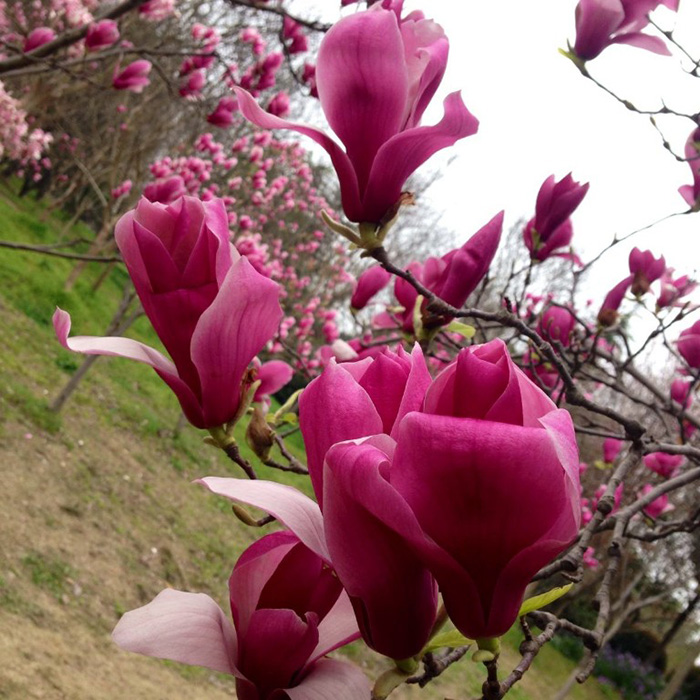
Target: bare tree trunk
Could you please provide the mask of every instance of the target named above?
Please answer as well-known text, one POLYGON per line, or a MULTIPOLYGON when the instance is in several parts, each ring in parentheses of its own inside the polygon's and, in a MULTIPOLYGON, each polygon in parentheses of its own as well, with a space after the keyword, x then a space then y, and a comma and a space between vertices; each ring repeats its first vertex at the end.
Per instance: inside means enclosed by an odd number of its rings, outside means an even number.
MULTIPOLYGON (((126 315, 131 304, 135 297, 135 292, 130 283, 125 289, 121 302, 104 335, 110 336, 122 334, 143 312, 139 305, 127 318, 126 315)), ((88 355, 80 366, 49 406, 50 411, 59 412, 67 400, 75 390, 82 379, 99 357, 99 355, 88 355)))

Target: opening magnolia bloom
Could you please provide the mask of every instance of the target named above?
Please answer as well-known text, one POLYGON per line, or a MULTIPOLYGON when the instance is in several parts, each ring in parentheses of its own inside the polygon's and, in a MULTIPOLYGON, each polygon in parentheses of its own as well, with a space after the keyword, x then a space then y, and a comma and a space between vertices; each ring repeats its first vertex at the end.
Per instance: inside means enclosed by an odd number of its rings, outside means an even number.
POLYGON ((477 131, 478 121, 467 111, 458 92, 446 97, 444 117, 435 126, 419 126, 421 118, 440 83, 447 64, 448 42, 441 27, 418 11, 400 18, 402 1, 386 2, 344 18, 332 27, 321 42, 316 69, 316 79, 321 106, 331 127, 345 146, 345 152, 321 130, 277 117, 263 110, 249 93, 240 88, 236 89, 241 111, 248 120, 265 129, 289 129, 310 137, 329 153, 340 182, 343 210, 350 221, 379 223, 392 217, 400 200, 402 189, 409 176, 434 153, 477 131))

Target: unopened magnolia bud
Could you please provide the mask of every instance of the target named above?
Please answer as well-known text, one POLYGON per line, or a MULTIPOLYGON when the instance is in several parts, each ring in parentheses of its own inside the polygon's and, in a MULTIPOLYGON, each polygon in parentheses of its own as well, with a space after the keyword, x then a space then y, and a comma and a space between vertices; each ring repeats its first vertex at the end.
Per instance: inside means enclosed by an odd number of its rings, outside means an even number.
POLYGON ((246 442, 253 451, 262 461, 266 461, 269 457, 270 451, 274 443, 274 432, 267 422, 259 405, 255 405, 246 432, 246 442))

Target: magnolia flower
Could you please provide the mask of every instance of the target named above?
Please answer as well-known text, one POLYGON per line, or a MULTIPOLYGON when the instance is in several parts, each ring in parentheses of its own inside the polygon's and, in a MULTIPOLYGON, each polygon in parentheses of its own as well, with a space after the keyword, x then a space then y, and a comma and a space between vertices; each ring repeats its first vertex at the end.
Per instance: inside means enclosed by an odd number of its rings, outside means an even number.
POLYGON ((677 347, 679 352, 692 369, 700 369, 700 321, 696 321, 691 327, 682 331, 677 342, 677 347))
POLYGON ((630 253, 629 260, 629 269, 633 276, 633 280, 631 286, 631 291, 635 296, 639 297, 649 291, 651 283, 655 281, 661 277, 666 269, 665 260, 663 256, 657 259, 653 255, 650 251, 642 251, 635 247, 630 253))
POLYGON ((640 32, 648 25, 648 14, 662 4, 674 12, 678 10, 678 0, 581 0, 576 8, 576 38, 573 50, 576 55, 585 61, 595 58, 607 47, 615 43, 632 45, 660 54, 671 55, 663 39, 640 32))
POLYGON ((23 52, 27 53, 32 51, 56 38, 56 34, 53 29, 46 27, 37 27, 30 32, 26 38, 23 47, 23 52))
POLYGON ((376 294, 389 284, 392 275, 379 265, 375 265, 368 268, 359 276, 351 298, 351 309, 358 311, 363 309, 376 294))
POLYGON ((184 197, 167 206, 141 199, 136 209, 125 214, 117 223, 115 237, 145 312, 172 359, 141 343, 127 338, 78 336, 69 338, 71 317, 59 308, 54 315, 54 326, 59 340, 66 348, 87 354, 117 355, 151 365, 176 395, 188 420, 198 428, 220 427, 235 418, 241 403, 244 374, 253 358, 275 334, 282 316, 278 285, 255 270, 245 257, 241 256, 230 242, 226 212, 222 201, 218 199, 202 202, 192 197, 184 197))
POLYGON ((695 208, 699 206, 700 198, 700 125, 690 135, 686 143, 685 150, 685 156, 692 173, 693 181, 693 185, 685 185, 679 188, 679 192, 691 208, 695 208))
POLYGON ((573 234, 572 224, 569 218, 584 198, 589 188, 588 183, 581 185, 573 180, 570 172, 565 178, 556 183, 553 174, 542 184, 537 196, 535 216, 526 225, 523 231, 523 238, 533 260, 543 261, 552 255, 562 255, 555 252, 570 245, 573 234))
POLYGON ((139 94, 150 82, 148 75, 152 67, 150 62, 142 59, 133 62, 121 70, 116 65, 112 83, 113 88, 120 90, 128 90, 139 94))
POLYGON ((207 668, 235 676, 238 700, 314 700, 333 697, 337 700, 366 700, 371 692, 369 682, 360 670, 346 663, 323 658, 327 653, 359 637, 348 598, 337 579, 318 557, 289 532, 278 532, 263 537, 246 550, 235 565, 229 581, 230 601, 233 622, 209 596, 166 589, 147 605, 124 615, 113 632, 113 640, 125 650, 207 668))
POLYGON ((434 153, 477 131, 478 122, 467 110, 457 92, 446 97, 444 117, 436 126, 420 126, 420 120, 441 81, 447 63, 448 41, 441 27, 417 11, 400 19, 400 2, 385 9, 386 3, 377 3, 370 9, 341 19, 324 37, 319 50, 315 79, 322 108, 331 127, 345 147, 345 152, 321 130, 282 119, 263 110, 249 93, 240 88, 236 89, 242 114, 254 124, 267 129, 289 129, 310 137, 327 151, 339 178, 344 212, 350 221, 379 223, 392 218, 399 204, 404 183, 411 174, 434 153))
POLYGON ((113 20, 105 19, 90 25, 87 31, 85 42, 86 48, 90 51, 96 51, 111 46, 119 39, 120 35, 117 22, 113 20))

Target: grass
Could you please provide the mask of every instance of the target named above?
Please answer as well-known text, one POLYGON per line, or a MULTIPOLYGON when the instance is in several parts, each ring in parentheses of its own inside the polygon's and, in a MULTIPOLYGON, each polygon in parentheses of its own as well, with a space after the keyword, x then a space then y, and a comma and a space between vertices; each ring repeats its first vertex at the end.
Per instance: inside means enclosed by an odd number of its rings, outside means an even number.
MULTIPOLYGON (((49 411, 49 404, 84 359, 63 349, 54 338, 50 317, 57 304, 72 314, 74 334, 102 334, 119 304, 126 277, 123 270, 115 266, 97 294, 90 289, 103 270, 96 265, 86 268, 71 291, 63 289, 73 262, 0 247, 0 308, 5 332, 0 336, 0 414, 4 441, 12 446, 3 453, 5 470, 2 474, 10 508, 5 519, 0 512, 0 571, 0 627, 50 622, 66 639, 88 639, 85 652, 110 665, 118 652, 103 638, 122 613, 145 603, 166 586, 207 593, 227 607, 227 579, 237 555, 262 532, 244 527, 232 514, 229 502, 189 483, 206 474, 241 476, 240 470, 218 451, 202 444, 203 432, 178 425, 179 407, 172 393, 149 367, 116 358, 99 358, 59 414, 49 411), (78 606, 62 604, 76 586, 85 591, 78 606)), ((0 193, 0 239, 51 244, 62 235, 63 217, 46 213, 42 204, 0 193)), ((574 665, 551 646, 543 650, 534 667, 508 696, 514 700, 547 700, 565 680, 574 665)), ((483 667, 465 658, 419 694, 417 687, 403 689, 391 698, 462 698, 477 694, 484 679, 483 667)), ((150 660, 147 674, 154 674, 164 690, 171 681, 176 691, 163 690, 161 696, 191 698, 199 685, 209 690, 212 673, 150 660)), ((8 698, 26 698, 42 674, 24 671, 23 655, 17 654, 18 676, 0 677, 0 685, 18 689, 8 698)), ((53 666, 67 665, 62 695, 86 698, 72 684, 83 674, 68 651, 51 661, 53 666)), ((374 678, 386 667, 386 662, 355 642, 346 652, 374 678)), ((257 474, 311 492, 308 479, 259 465, 257 474)), ((519 632, 513 630, 504 640, 503 673, 518 663, 519 632)), ((143 317, 128 330, 129 336, 159 348, 159 341, 143 317)), ((127 656, 122 677, 133 685, 122 692, 131 697, 153 697, 138 689, 139 675, 129 670, 136 661, 127 656)), ((573 700, 601 700, 610 696, 593 682, 571 692, 573 700)), ((303 459, 303 443, 298 432, 288 439, 289 450, 303 459)), ((255 463, 239 425, 235 434, 244 456, 255 463)), ((26 634, 37 645, 34 655, 47 654, 43 636, 26 634)), ((80 226, 63 234, 67 239, 92 236, 80 226)), ((216 676, 215 687, 222 685, 231 696, 231 683, 216 676)), ((45 687, 47 697, 56 692, 54 685, 45 687)), ((109 693, 94 700, 109 700, 109 693)))

